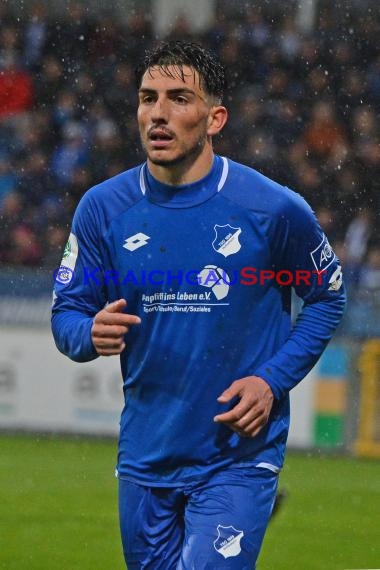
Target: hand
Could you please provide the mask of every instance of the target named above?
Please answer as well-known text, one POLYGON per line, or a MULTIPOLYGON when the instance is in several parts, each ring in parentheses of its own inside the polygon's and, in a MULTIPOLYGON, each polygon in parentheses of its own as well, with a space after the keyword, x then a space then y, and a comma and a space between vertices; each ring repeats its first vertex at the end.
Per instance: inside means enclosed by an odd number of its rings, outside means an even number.
POLYGON ((250 376, 234 381, 218 398, 218 402, 222 403, 226 403, 236 396, 239 397, 239 402, 229 411, 214 417, 214 421, 226 424, 229 427, 243 437, 252 437, 256 436, 268 421, 274 398, 272 391, 268 384, 261 378, 257 376, 250 376))
POLYGON ((125 348, 124 336, 129 330, 130 326, 141 323, 141 319, 137 316, 129 314, 123 312, 127 304, 126 299, 120 299, 111 303, 96 314, 91 331, 92 341, 99 355, 107 356, 120 354, 125 348))

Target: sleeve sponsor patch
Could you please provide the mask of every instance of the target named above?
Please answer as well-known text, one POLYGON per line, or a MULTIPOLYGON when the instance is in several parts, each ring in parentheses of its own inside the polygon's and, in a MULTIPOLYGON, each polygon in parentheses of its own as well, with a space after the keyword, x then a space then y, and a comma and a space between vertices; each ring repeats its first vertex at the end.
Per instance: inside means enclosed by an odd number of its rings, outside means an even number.
POLYGON ((330 245, 325 235, 323 239, 316 249, 313 250, 310 254, 314 265, 317 271, 323 271, 327 269, 330 265, 336 258, 335 254, 330 245))
POLYGON ((78 244, 76 236, 71 232, 65 247, 62 260, 61 265, 69 269, 73 272, 75 268, 76 261, 78 256, 78 244))
POLYGON ((340 265, 339 264, 337 268, 331 277, 329 281, 330 286, 328 290, 331 291, 337 291, 341 288, 342 284, 342 270, 340 265))

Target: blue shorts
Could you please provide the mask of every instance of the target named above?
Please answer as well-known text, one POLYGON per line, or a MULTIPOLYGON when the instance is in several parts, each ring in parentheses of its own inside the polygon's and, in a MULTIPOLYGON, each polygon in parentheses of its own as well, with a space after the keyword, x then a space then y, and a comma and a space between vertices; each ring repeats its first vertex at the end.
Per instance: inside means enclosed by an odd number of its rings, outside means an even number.
POLYGON ((190 485, 180 488, 162 488, 142 486, 127 480, 119 480, 119 503, 120 523, 124 555, 128 570, 254 570, 265 532, 273 507, 279 476, 267 469, 243 466, 233 466, 216 474, 207 482, 190 485))

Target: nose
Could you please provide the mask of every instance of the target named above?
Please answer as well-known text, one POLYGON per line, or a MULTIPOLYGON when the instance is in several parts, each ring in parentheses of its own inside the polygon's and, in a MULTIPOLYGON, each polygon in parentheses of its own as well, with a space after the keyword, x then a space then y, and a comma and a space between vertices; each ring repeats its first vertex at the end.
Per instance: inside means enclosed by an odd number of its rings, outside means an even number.
POLYGON ((168 120, 168 109, 167 100, 163 98, 158 98, 152 106, 151 109, 151 120, 154 122, 165 122, 165 124, 168 120))

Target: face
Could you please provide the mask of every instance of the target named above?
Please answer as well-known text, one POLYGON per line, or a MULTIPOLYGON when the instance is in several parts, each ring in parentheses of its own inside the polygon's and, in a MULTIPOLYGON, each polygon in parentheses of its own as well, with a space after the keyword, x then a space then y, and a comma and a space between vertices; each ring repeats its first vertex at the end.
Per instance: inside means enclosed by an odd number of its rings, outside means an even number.
POLYGON ((173 73, 173 77, 168 77, 157 67, 150 68, 144 74, 139 92, 138 121, 141 139, 149 161, 153 164, 168 167, 194 161, 204 150, 212 134, 209 129, 212 119, 212 105, 208 99, 207 95, 200 85, 198 73, 189 67, 184 66, 184 81, 178 76, 174 68, 169 66, 173 73))

